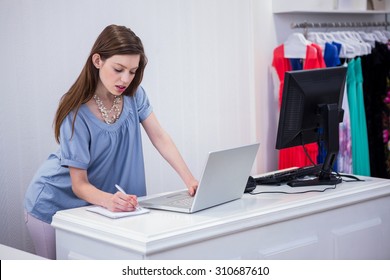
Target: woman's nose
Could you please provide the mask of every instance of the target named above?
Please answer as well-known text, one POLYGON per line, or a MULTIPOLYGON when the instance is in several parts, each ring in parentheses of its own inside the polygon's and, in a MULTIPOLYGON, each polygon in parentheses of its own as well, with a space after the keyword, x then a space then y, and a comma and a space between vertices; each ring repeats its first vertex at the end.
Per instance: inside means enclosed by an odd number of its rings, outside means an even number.
POLYGON ((122 82, 126 83, 126 84, 130 83, 132 78, 130 74, 128 73, 124 73, 121 78, 122 82))

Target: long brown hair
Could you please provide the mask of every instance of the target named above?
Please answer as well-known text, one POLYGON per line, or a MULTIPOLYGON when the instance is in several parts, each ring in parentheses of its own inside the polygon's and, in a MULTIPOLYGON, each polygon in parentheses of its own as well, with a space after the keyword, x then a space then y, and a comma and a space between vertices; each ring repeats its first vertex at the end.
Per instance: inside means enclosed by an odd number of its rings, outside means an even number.
POLYGON ((114 55, 121 55, 125 54, 136 55, 140 55, 139 65, 134 78, 129 86, 123 94, 129 96, 133 96, 136 90, 139 86, 142 80, 145 67, 147 63, 147 59, 145 55, 143 45, 139 37, 130 29, 124 26, 112 25, 108 25, 98 37, 92 48, 89 56, 78 78, 68 91, 61 98, 54 120, 54 126, 55 138, 58 143, 60 142, 60 127, 64 119, 70 112, 74 111, 74 116, 72 126, 72 136, 74 132, 74 125, 78 111, 81 105, 86 103, 92 98, 97 86, 99 79, 99 73, 97 68, 93 65, 92 58, 93 54, 97 53, 104 60, 114 55))

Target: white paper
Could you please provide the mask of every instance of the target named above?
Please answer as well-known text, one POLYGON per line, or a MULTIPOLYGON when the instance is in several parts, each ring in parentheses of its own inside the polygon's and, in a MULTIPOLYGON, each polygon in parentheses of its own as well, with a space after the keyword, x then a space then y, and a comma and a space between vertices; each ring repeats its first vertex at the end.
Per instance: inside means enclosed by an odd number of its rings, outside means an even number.
POLYGON ((150 212, 150 210, 145 208, 140 207, 139 209, 129 212, 114 212, 110 211, 107 209, 100 206, 91 206, 85 209, 88 211, 93 212, 113 219, 131 216, 140 215, 145 214, 150 212))

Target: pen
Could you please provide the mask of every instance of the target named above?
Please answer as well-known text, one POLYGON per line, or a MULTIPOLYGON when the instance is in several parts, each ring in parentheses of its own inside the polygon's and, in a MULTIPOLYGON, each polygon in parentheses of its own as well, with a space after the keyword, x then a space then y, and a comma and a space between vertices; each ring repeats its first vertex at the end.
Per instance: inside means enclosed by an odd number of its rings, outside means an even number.
MULTIPOLYGON (((122 193, 124 194, 128 194, 117 184, 115 184, 115 186, 117 189, 118 190, 122 193)), ((141 209, 138 205, 134 205, 135 209, 137 210, 141 210, 141 209)))

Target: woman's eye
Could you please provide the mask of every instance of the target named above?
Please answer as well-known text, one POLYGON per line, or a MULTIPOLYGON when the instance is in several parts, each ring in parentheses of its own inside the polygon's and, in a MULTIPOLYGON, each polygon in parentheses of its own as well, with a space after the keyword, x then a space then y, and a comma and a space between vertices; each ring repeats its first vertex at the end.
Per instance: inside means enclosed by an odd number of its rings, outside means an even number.
POLYGON ((114 68, 114 71, 119 73, 122 72, 122 69, 120 69, 114 68))

